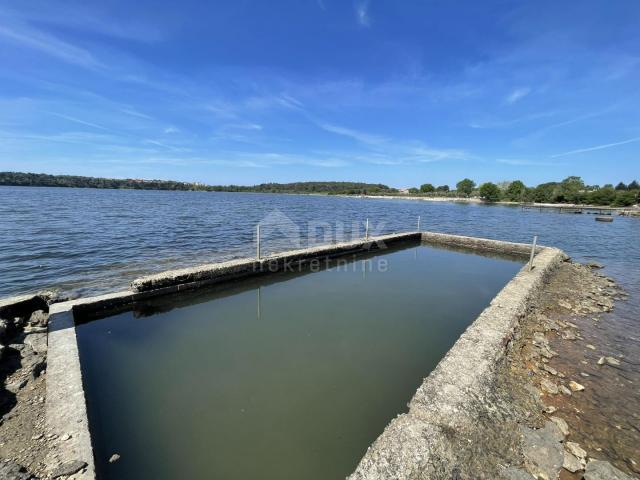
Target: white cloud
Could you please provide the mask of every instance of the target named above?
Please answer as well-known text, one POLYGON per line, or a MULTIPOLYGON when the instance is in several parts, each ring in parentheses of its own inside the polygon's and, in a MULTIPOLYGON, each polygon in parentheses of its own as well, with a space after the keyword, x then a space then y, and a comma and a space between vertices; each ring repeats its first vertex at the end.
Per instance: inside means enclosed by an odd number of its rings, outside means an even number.
POLYGON ((496 162, 501 164, 513 166, 564 166, 565 164, 558 162, 538 161, 523 159, 497 159, 496 162))
POLYGON ((516 89, 509 94, 505 99, 506 103, 513 104, 530 94, 531 90, 529 87, 522 87, 516 89))
POLYGON ((370 134, 348 128, 326 123, 318 123, 319 127, 326 131, 351 138, 365 144, 374 145, 383 143, 387 140, 381 136, 370 134))
POLYGON ((594 146, 570 151, 550 156, 551 158, 555 158, 577 154, 582 153, 599 150, 606 149, 613 147, 640 141, 640 137, 633 138, 618 142, 594 146))
POLYGON ((369 12, 369 0, 361 0, 356 3, 355 9, 356 17, 358 24, 364 27, 369 27, 371 24, 371 18, 369 12))
POLYGON ((25 26, 20 26, 20 28, 10 28, 6 26, 0 26, 0 36, 4 37, 10 41, 21 46, 39 51, 45 54, 59 59, 69 63, 91 69, 97 69, 103 66, 89 51, 60 40, 55 37, 25 26))

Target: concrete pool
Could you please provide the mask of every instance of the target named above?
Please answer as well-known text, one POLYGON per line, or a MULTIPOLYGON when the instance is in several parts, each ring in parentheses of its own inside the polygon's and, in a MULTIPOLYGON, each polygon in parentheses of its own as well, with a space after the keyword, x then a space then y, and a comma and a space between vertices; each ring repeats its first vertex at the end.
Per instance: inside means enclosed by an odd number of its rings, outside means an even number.
POLYGON ((226 284, 213 290, 164 297, 134 304, 132 309, 94 321, 80 322, 76 329, 97 477, 107 479, 195 477, 234 479, 258 478, 267 479, 298 478, 325 480, 344 478, 352 472, 370 445, 396 415, 403 412, 416 389, 469 325, 522 266, 522 259, 488 257, 411 243, 362 258, 331 262, 318 272, 282 273, 226 284), (108 463, 113 453, 121 456, 117 462, 108 463))

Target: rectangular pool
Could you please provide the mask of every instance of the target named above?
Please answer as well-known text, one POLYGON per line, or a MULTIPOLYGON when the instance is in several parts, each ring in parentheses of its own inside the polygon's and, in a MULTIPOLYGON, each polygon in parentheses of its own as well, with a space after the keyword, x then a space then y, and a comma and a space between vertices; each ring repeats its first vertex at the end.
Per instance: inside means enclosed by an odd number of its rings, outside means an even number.
POLYGON ((123 480, 193 478, 229 480, 343 479, 351 473, 368 447, 396 415, 404 411, 415 390, 472 321, 522 266, 521 260, 483 256, 413 244, 350 260, 334 260, 317 272, 280 273, 239 281, 209 290, 151 301, 106 318, 78 323, 77 336, 98 479, 123 480), (112 454, 120 455, 118 462, 108 463, 112 454))

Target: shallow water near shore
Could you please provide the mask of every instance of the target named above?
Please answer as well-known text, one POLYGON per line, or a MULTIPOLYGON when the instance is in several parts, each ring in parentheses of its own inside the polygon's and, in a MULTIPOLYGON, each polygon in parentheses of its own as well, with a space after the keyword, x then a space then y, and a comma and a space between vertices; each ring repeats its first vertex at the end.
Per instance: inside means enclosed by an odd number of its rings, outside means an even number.
POLYGON ((422 381, 465 329, 521 267, 522 262, 413 245, 308 274, 277 274, 183 297, 171 297, 138 306, 132 311, 81 324, 77 330, 89 416, 99 479, 176 478, 272 479, 301 478, 312 480, 342 479, 351 473, 366 450, 393 417, 406 410, 406 404, 422 381), (122 456, 117 463, 107 463, 113 452, 122 456))

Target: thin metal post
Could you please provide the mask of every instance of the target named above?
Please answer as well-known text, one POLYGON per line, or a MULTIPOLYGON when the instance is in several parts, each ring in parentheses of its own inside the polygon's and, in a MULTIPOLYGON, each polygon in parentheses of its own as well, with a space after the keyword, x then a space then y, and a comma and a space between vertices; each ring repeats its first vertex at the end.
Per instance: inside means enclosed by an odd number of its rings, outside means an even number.
POLYGON ((366 241, 369 237, 369 220, 367 217, 366 221, 365 232, 365 239, 366 241))
POLYGON ((260 242, 260 224, 257 224, 256 231, 256 248, 257 258, 259 261, 261 257, 260 242))
POLYGON ((420 232, 420 226, 421 220, 421 216, 418 216, 417 227, 417 231, 420 232))
POLYGON ((530 256, 529 265, 529 270, 531 271, 533 268, 533 263, 537 241, 537 234, 533 239, 532 248, 530 256))

